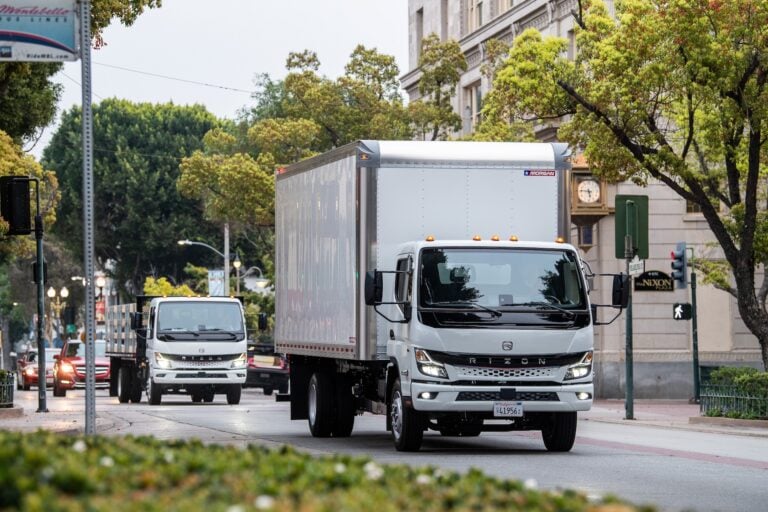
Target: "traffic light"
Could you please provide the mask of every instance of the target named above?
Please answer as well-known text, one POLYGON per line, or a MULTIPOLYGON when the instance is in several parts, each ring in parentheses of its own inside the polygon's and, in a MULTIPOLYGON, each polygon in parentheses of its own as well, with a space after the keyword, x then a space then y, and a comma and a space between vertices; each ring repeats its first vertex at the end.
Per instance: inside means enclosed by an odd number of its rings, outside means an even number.
POLYGON ((677 288, 687 288, 687 257, 686 242, 678 242, 675 249, 671 253, 672 260, 671 265, 672 271, 671 276, 677 284, 677 288))
POLYGON ((5 176, 0 178, 0 214, 10 226, 7 235, 28 235, 32 231, 30 211, 30 178, 23 176, 5 176))

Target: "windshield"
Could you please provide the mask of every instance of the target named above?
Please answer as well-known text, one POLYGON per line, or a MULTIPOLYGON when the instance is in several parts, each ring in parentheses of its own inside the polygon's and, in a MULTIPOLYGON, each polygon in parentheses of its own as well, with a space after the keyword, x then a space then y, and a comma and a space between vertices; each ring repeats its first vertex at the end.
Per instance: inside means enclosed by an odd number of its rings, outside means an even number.
POLYGON ((165 335, 165 339, 194 339, 204 333, 207 339, 216 338, 218 333, 224 342, 234 339, 243 339, 245 335, 241 309, 239 303, 231 302, 168 302, 160 304, 158 310, 157 331, 158 335, 165 335))
MULTIPOLYGON (((69 358, 72 357, 78 357, 85 358, 86 347, 84 343, 78 342, 69 342, 67 345, 65 357, 69 358)), ((103 341, 94 341, 95 351, 95 357, 101 357, 105 356, 106 350, 106 343, 103 341)))
POLYGON ((576 256, 572 251, 533 249, 424 249, 421 254, 419 306, 423 308, 443 309, 460 308, 472 310, 475 314, 493 318, 500 316, 504 311, 539 310, 546 313, 572 314, 568 310, 582 310, 586 308, 586 299, 580 278, 576 256))
POLYGON ((54 360, 54 356, 60 353, 60 351, 58 350, 52 350, 46 349, 46 362, 53 362, 54 360))

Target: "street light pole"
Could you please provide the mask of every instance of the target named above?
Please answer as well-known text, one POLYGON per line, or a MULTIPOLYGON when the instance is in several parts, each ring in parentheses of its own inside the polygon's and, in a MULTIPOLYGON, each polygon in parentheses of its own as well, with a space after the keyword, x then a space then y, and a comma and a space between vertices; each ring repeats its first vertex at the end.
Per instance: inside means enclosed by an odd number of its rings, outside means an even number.
POLYGON ((234 262, 233 260, 233 266, 235 267, 236 273, 236 294, 239 295, 240 293, 240 269, 242 264, 240 258, 239 260, 239 255, 236 251, 234 262))
POLYGON ((224 283, 224 295, 228 297, 230 293, 229 282, 230 267, 229 256, 229 225, 227 222, 224 227, 224 251, 223 253, 208 244, 202 242, 192 241, 187 239, 177 241, 178 245, 198 245, 206 247, 222 257, 224 261, 224 272, 225 276, 224 283))

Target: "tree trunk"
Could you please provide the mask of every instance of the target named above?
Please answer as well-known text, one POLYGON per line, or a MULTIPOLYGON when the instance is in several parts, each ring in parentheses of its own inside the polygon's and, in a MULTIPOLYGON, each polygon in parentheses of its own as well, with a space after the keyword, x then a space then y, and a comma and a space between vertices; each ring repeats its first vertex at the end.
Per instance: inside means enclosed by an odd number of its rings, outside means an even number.
POLYGON ((757 339, 761 349, 761 353, 764 371, 768 371, 768 314, 759 301, 755 292, 754 272, 751 272, 747 263, 737 266, 735 272, 736 285, 738 292, 737 297, 737 301, 739 312, 744 323, 750 331, 757 339))

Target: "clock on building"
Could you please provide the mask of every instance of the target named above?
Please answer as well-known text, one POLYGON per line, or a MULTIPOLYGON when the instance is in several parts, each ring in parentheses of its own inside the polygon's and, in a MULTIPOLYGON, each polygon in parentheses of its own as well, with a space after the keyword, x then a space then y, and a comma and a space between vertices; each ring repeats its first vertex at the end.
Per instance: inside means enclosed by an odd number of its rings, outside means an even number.
POLYGON ((577 185, 577 195, 578 201, 584 204, 594 204, 601 200, 601 185, 595 178, 585 178, 580 180, 577 185))

